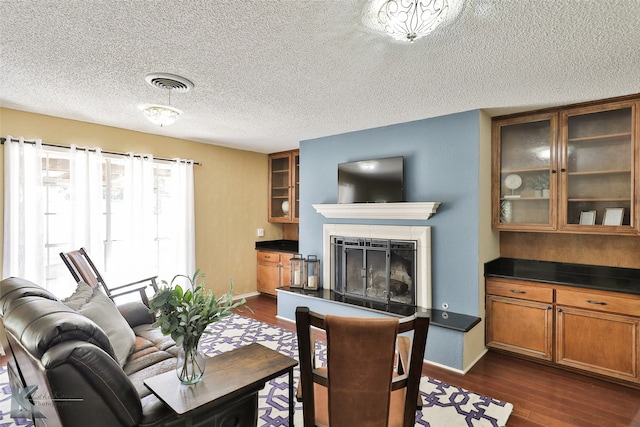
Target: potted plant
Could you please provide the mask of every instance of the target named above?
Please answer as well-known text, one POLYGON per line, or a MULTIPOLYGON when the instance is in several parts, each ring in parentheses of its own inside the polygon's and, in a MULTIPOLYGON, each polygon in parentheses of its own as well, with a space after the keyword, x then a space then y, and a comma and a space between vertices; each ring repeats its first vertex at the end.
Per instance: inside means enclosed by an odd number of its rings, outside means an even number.
POLYGON ((546 172, 542 174, 539 174, 533 177, 530 182, 531 186, 535 191, 535 196, 539 197, 543 196, 543 191, 549 189, 549 176, 546 172))
POLYGON ((227 293, 217 298, 214 293, 205 289, 204 275, 198 269, 192 277, 180 274, 176 275, 169 284, 162 280, 163 286, 149 302, 150 312, 156 314, 156 320, 152 326, 159 327, 163 335, 170 335, 180 349, 176 369, 178 377, 183 384, 193 384, 199 381, 204 373, 205 361, 205 355, 198 349, 199 340, 205 332, 208 325, 232 314, 233 310, 246 304, 246 299, 233 302, 233 283, 230 279, 230 287, 227 293), (174 284, 179 277, 188 280, 190 288, 185 290, 178 284, 174 284))

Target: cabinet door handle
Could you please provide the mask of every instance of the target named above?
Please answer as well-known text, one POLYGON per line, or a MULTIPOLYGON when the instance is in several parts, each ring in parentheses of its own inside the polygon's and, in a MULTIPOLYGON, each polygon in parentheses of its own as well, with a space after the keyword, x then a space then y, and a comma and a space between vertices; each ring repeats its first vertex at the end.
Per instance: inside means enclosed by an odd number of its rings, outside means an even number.
POLYGON ((513 289, 510 290, 511 293, 520 294, 526 294, 526 291, 517 290, 513 289))
POLYGON ((552 306, 548 306, 547 309, 547 310, 551 310, 552 308, 552 306))
POLYGON ((562 172, 566 172, 566 169, 565 168, 561 168, 560 171, 562 172))
POLYGON ((560 308, 558 308, 557 311, 558 313, 562 313, 564 311, 560 308))
POLYGON ((600 301, 586 300, 587 303, 597 305, 603 305, 601 306, 607 305, 607 303, 602 301, 600 301))
POLYGON ((557 170, 556 169, 552 169, 551 172, 553 174, 557 173, 557 170))

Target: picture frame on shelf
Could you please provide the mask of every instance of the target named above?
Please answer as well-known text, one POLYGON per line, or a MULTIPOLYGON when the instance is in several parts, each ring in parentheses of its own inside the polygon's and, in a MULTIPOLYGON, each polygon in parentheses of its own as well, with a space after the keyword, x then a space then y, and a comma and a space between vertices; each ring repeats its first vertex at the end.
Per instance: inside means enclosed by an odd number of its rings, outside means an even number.
POLYGON ((602 222, 602 225, 609 226, 618 226, 622 225, 622 222, 624 214, 624 208, 605 208, 605 211, 602 222))
POLYGON ((596 210, 591 210, 589 211, 581 211, 579 224, 582 225, 595 225, 596 217, 596 210))

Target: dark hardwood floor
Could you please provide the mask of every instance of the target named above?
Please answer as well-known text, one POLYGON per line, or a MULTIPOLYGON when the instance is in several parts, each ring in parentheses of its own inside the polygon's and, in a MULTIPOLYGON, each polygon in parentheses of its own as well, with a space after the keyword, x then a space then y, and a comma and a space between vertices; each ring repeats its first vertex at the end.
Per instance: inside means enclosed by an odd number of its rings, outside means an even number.
MULTIPOLYGON (((640 426, 640 390, 635 389, 494 352, 488 352, 467 374, 463 375, 441 368, 427 364, 423 367, 423 373, 448 383, 485 395, 512 403, 515 407, 507 423, 507 427, 609 427, 640 426)), ((254 312, 244 309, 240 314, 290 330, 295 330, 294 323, 276 318, 277 308, 276 299, 268 296, 256 296, 248 299, 248 304, 254 312)))

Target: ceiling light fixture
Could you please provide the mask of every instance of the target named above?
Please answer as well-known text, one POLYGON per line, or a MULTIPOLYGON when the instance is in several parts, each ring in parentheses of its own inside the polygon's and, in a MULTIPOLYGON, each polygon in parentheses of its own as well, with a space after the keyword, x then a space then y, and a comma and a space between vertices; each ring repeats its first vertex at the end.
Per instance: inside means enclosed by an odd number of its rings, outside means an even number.
POLYGON ((171 107, 171 91, 186 92, 193 88, 194 84, 186 78, 172 74, 164 73, 152 73, 145 76, 146 82, 152 86, 162 90, 168 90, 169 96, 169 102, 167 106, 161 105, 153 105, 146 107, 143 111, 146 118, 153 123, 162 127, 173 124, 182 112, 175 108, 171 107))
POLYGON ((181 113, 182 112, 174 108, 167 106, 157 105, 153 105, 144 109, 143 112, 146 118, 151 122, 162 127, 170 125, 174 123, 181 113))
POLYGON ((388 34, 397 39, 411 42, 432 32, 446 18, 449 8, 448 0, 386 0, 378 10, 377 15, 378 22, 388 34))

